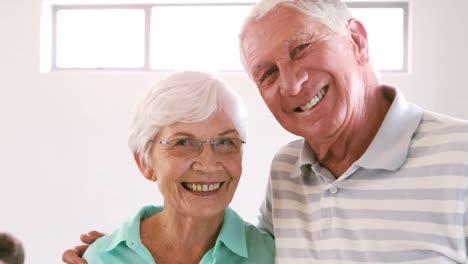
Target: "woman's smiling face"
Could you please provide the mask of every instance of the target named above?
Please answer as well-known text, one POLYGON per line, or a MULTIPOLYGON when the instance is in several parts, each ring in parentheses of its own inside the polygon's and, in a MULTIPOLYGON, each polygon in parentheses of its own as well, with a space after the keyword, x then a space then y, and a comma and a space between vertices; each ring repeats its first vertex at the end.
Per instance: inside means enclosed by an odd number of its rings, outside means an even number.
POLYGON ((156 144, 160 141, 178 140, 178 144, 184 144, 185 139, 194 139, 202 141, 210 141, 220 138, 232 138, 239 139, 239 135, 229 115, 223 112, 218 112, 206 121, 191 123, 178 123, 162 128, 154 139, 155 143, 151 146, 145 168, 143 172, 147 178, 157 181, 161 192, 164 197, 165 210, 169 208, 181 215, 198 218, 219 216, 224 214, 224 209, 228 206, 232 199, 238 184, 242 171, 242 145, 237 151, 226 154, 215 153, 210 144, 202 145, 199 154, 191 155, 182 155, 169 145, 156 144))

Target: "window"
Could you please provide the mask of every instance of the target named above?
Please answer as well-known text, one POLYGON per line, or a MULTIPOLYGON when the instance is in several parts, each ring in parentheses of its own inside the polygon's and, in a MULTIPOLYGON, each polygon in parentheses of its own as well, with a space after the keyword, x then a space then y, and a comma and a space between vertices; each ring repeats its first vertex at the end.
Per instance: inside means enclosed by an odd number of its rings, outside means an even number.
POLYGON ((59 9, 56 13, 56 47, 55 66, 59 68, 144 68, 145 29, 145 12, 141 9, 127 9, 123 8, 115 9, 73 9, 59 9))
POLYGON ((169 6, 156 6, 152 8, 151 31, 151 48, 150 65, 151 69, 160 70, 183 68, 210 69, 215 70, 242 70, 238 49, 238 33, 243 20, 248 15, 251 5, 235 5, 211 5, 169 6))
POLYGON ((408 68, 408 2, 349 2, 347 4, 353 16, 362 22, 367 30, 371 60, 374 66, 378 69, 385 72, 394 71, 406 72, 408 68))
MULTIPOLYGON (((237 36, 242 23, 253 3, 242 0, 227 3, 213 0, 204 3, 189 3, 185 1, 171 1, 153 4, 117 5, 52 5, 51 13, 52 19, 51 41, 49 58, 51 70, 84 69, 160 70, 196 69, 215 70, 243 70, 239 58, 237 36)), ((408 27, 408 2, 358 2, 352 1, 347 3, 353 15, 364 23, 369 35, 371 57, 375 66, 382 71, 407 71, 408 27)))

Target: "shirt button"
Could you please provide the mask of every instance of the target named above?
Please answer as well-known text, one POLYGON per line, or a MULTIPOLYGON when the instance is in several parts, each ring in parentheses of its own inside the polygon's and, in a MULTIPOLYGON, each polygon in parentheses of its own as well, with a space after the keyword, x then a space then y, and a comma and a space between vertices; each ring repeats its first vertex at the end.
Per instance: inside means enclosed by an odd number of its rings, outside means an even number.
POLYGON ((335 194, 338 192, 338 188, 335 186, 333 186, 329 189, 330 193, 335 194))

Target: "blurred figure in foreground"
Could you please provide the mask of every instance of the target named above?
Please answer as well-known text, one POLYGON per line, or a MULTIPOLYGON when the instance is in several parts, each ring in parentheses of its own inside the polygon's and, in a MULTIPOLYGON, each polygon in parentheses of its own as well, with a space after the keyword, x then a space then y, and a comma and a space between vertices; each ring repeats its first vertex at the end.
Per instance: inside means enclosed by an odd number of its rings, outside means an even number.
POLYGON ((22 243, 15 237, 8 233, 0 232, 0 264, 23 264, 25 256, 24 255, 24 249, 22 243))

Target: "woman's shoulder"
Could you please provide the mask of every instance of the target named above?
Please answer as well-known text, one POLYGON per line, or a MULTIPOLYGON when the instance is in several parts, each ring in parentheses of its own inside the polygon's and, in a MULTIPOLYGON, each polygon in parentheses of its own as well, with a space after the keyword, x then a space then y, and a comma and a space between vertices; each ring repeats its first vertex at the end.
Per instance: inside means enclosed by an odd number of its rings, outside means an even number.
POLYGON ((246 239, 248 251, 248 259, 247 263, 274 263, 275 257, 275 244, 273 239, 271 235, 252 224, 244 221, 245 225, 246 235, 246 239))
POLYGON ((274 241, 271 235, 265 231, 260 229, 256 226, 246 221, 239 216, 232 208, 228 207, 226 210, 226 216, 225 221, 226 219, 229 224, 233 224, 238 226, 241 225, 245 231, 246 237, 247 240, 252 239, 261 239, 266 241, 270 241, 273 243, 274 241))
POLYGON ((109 255, 105 253, 113 252, 114 255, 118 255, 122 253, 128 254, 131 250, 132 245, 141 244, 139 229, 140 231, 140 222, 144 219, 161 211, 163 207, 157 206, 145 206, 139 210, 139 211, 132 219, 125 222, 117 229, 111 233, 100 238, 90 245, 83 256, 89 263, 104 263, 103 257, 104 256, 109 255))
POLYGON ((274 249, 275 247, 274 240, 272 236, 268 233, 265 231, 260 229, 256 226, 250 223, 244 221, 245 225, 246 237, 249 247, 255 247, 260 246, 263 248, 270 248, 274 249))
POLYGON ((254 225, 250 223, 243 220, 235 211, 230 208, 227 208, 229 214, 231 218, 229 222, 233 223, 233 219, 241 225, 245 235, 245 244, 247 249, 248 259, 246 263, 274 263, 275 249, 275 245, 273 237, 268 233, 260 229, 254 225))
POLYGON ((127 222, 118 229, 113 232, 102 237, 93 242, 87 249, 82 257, 89 263, 95 263, 97 264, 102 263, 101 255, 112 250, 119 244, 123 241, 119 238, 121 238, 126 229, 127 222))

